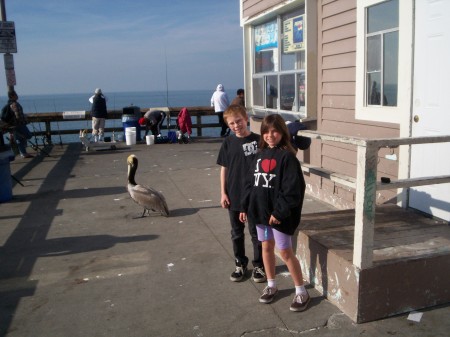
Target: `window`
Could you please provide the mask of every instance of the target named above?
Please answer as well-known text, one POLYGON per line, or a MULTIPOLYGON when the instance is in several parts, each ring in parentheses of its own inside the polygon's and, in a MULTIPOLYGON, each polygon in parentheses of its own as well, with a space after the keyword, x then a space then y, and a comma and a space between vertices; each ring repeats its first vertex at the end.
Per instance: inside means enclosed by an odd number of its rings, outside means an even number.
POLYGON ((357 0, 357 16, 356 77, 355 118, 363 120, 378 122, 395 123, 407 126, 410 122, 410 108, 412 92, 412 55, 414 18, 413 1, 385 0, 357 0))
POLYGON ((272 72, 276 70, 278 49, 278 26, 276 21, 272 21, 255 27, 254 33, 255 49, 255 73, 268 72, 272 72))
POLYGON ((253 69, 252 76, 253 106, 285 112, 305 113, 306 90, 305 71, 305 54, 306 38, 304 7, 295 11, 279 16, 264 23, 253 26, 253 69))
POLYGON ((390 0, 367 8, 366 22, 366 104, 378 106, 397 106, 398 84, 398 54, 399 42, 398 38, 399 34, 399 13, 398 0, 390 0))

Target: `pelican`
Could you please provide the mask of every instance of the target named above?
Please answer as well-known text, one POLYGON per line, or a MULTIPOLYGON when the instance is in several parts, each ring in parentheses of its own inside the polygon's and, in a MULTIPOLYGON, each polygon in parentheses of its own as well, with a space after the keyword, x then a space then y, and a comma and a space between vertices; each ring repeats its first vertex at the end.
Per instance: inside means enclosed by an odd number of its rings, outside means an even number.
POLYGON ((138 164, 138 158, 133 154, 127 157, 128 171, 128 180, 127 189, 132 199, 138 204, 144 208, 144 213, 143 211, 142 217, 144 217, 145 213, 150 211, 159 212, 164 216, 169 216, 169 210, 166 201, 164 197, 161 193, 150 187, 136 184, 135 179, 135 174, 137 170, 138 164))

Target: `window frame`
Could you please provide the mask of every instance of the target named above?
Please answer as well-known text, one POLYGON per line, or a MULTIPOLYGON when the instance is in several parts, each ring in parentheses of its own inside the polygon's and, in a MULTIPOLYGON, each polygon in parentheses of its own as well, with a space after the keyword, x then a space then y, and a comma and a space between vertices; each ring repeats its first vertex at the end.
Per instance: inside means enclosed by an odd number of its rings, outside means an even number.
MULTIPOLYGON (((317 57, 318 49, 318 8, 316 0, 290 0, 290 1, 271 5, 267 4, 264 11, 253 16, 245 17, 241 14, 241 25, 243 29, 244 59, 244 78, 246 94, 246 105, 249 116, 260 118, 273 113, 277 113, 283 116, 287 120, 293 120, 314 121, 317 119, 317 105, 318 61, 317 57), (305 71, 304 78, 304 85, 307 90, 304 92, 305 102, 305 113, 301 114, 297 112, 293 113, 285 110, 271 109, 267 109, 260 106, 253 106, 254 96, 261 96, 254 93, 253 88, 254 75, 253 70, 253 55, 254 51, 253 34, 253 26, 273 20, 279 15, 284 17, 299 10, 304 7, 305 23, 305 30, 307 32, 305 49, 308 51, 305 55, 303 62, 305 71)), ((246 14, 242 7, 241 8, 242 14, 246 14)))
POLYGON ((357 6, 357 40, 356 63, 356 81, 355 104, 355 118, 363 120, 378 122, 396 123, 400 124, 409 122, 410 116, 410 103, 412 92, 412 74, 411 70, 412 66, 413 24, 413 6, 412 1, 399 1, 399 15, 398 38, 399 42, 398 49, 398 77, 397 106, 368 105, 366 101, 367 80, 366 75, 366 44, 367 8, 371 6, 386 2, 386 0, 359 0, 357 6))
POLYGON ((269 107, 267 91, 263 95, 263 105, 255 105, 254 95, 252 92, 252 99, 251 104, 256 115, 264 115, 268 113, 278 113, 289 116, 293 116, 294 119, 305 118, 307 114, 306 98, 304 104, 300 106, 299 90, 296 85, 299 81, 299 77, 303 77, 303 81, 307 92, 306 80, 307 66, 306 57, 308 45, 307 44, 307 26, 308 22, 306 10, 306 5, 304 4, 285 12, 276 14, 276 16, 269 17, 262 22, 250 25, 251 37, 251 48, 252 52, 250 58, 252 64, 251 73, 252 90, 254 89, 253 84, 256 79, 263 79, 264 87, 267 88, 268 77, 277 76, 277 83, 276 87, 277 91, 276 102, 276 106, 269 107), (284 19, 289 13, 293 13, 298 11, 302 11, 303 21, 303 37, 305 46, 303 50, 297 52, 304 52, 303 60, 304 68, 300 69, 295 69, 283 70, 283 37, 284 29, 283 25, 284 19), (255 38, 254 31, 259 25, 269 23, 275 19, 276 17, 278 40, 276 51, 276 61, 274 71, 260 72, 256 72, 255 59, 256 61, 255 38), (282 98, 281 77, 294 74, 294 98, 292 105, 297 107, 295 111, 281 109, 282 105, 282 98))

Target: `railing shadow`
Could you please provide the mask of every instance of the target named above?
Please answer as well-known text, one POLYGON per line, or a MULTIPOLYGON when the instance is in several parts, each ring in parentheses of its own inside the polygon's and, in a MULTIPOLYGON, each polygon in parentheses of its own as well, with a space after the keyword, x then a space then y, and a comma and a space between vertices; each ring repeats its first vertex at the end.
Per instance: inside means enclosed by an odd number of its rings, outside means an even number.
MULTIPOLYGON (((5 336, 10 327, 16 311, 23 297, 32 296, 36 290, 39 281, 29 279, 32 273, 38 258, 74 254, 90 251, 102 250, 110 248, 119 243, 155 240, 157 235, 147 235, 119 237, 110 235, 101 235, 85 236, 51 239, 47 239, 48 234, 55 217, 60 213, 58 206, 61 198, 79 198, 96 195, 114 194, 126 192, 124 187, 116 187, 86 190, 64 191, 64 188, 79 157, 81 149, 79 144, 69 144, 64 152, 44 179, 38 191, 32 195, 22 195, 10 202, 26 202, 30 204, 20 218, 17 225, 0 249, 0 336, 5 336), (43 198, 43 195, 51 193, 51 197, 43 198), (52 191, 47 191, 50 184, 52 191)), ((16 173, 18 178, 24 177, 41 159, 37 156, 16 173)))

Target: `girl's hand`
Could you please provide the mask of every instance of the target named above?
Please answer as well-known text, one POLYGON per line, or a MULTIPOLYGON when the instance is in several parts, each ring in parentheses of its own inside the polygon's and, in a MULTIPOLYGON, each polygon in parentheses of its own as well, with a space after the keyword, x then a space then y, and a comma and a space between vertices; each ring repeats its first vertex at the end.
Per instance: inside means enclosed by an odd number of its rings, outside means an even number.
POLYGON ((244 223, 247 221, 247 214, 245 212, 241 212, 239 215, 239 220, 244 223))
POLYGON ((272 215, 271 215, 269 219, 269 225, 276 225, 280 224, 280 221, 277 219, 272 215))

